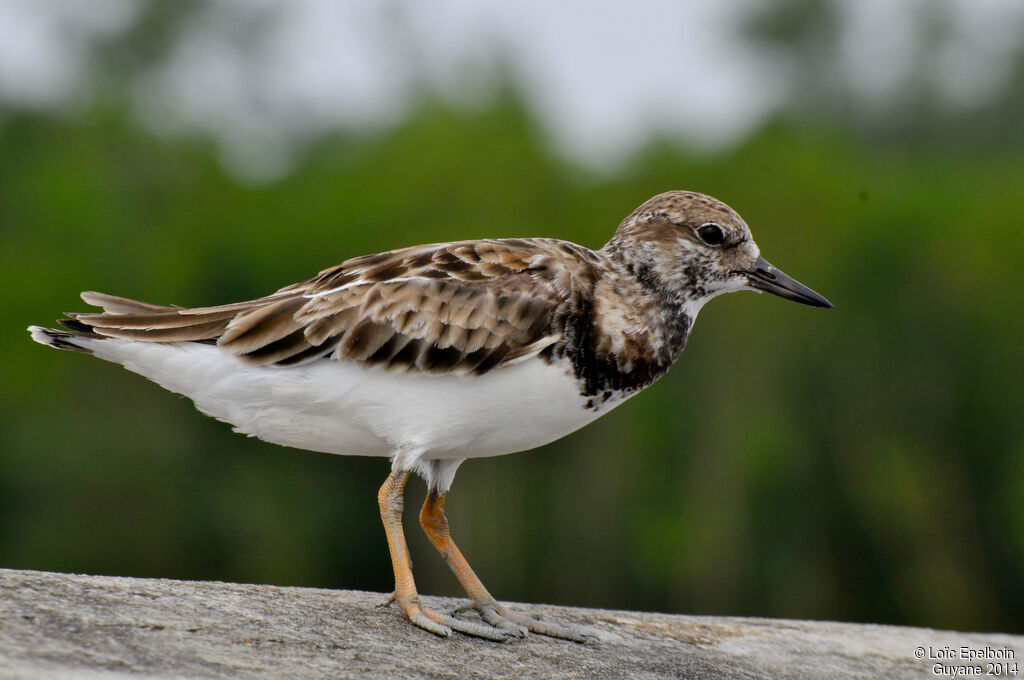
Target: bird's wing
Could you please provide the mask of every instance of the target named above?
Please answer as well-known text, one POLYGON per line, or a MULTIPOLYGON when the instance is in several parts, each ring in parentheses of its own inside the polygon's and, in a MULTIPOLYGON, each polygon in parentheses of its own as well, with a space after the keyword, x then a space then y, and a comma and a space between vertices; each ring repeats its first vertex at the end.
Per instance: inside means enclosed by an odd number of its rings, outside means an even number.
POLYGON ((312 278, 256 300, 214 307, 189 309, 162 307, 95 293, 84 293, 83 300, 106 308, 103 314, 74 314, 68 325, 107 336, 157 342, 210 341, 254 364, 292 365, 327 356, 417 372, 481 373, 531 357, 559 340, 556 321, 582 286, 592 282, 595 257, 591 251, 574 244, 547 239, 503 239, 420 246, 351 259, 312 278))

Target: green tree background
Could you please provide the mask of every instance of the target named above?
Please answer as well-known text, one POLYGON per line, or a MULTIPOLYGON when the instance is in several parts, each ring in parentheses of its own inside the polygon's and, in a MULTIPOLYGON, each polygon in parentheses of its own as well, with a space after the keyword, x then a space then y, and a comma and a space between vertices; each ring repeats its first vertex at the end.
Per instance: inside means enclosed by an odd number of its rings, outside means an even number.
MULTIPOLYGON (((339 134, 318 141, 287 177, 261 185, 243 185, 224 173, 209 139, 157 136, 139 127, 116 95, 74 115, 8 114, 0 135, 0 284, 5 300, 0 350, 0 566, 173 578, 212 579, 389 591, 393 583, 375 498, 387 461, 292 451, 236 435, 180 398, 114 365, 32 344, 23 328, 85 307, 76 294, 88 288, 156 302, 198 306, 259 296, 349 257, 410 244, 478 237, 554 236, 598 248, 638 203, 670 187, 718 195, 745 216, 768 260, 833 300, 828 314, 766 296, 730 295, 707 306, 678 365, 661 381, 592 426, 533 452, 466 463, 457 477, 448 505, 454 535, 486 584, 501 599, 680 612, 885 622, 958 629, 1024 632, 1024 388, 1021 381, 1024 173, 1020 117, 978 130, 953 119, 877 134, 835 116, 780 116, 731 150, 697 154, 668 139, 657 141, 613 174, 592 174, 559 159, 511 87, 482 109, 467 111, 426 97, 402 126, 375 137, 339 134)), ((417 577, 425 593, 458 594, 457 585, 409 522, 417 577)), ((422 499, 422 485, 413 485, 408 507, 422 499)))

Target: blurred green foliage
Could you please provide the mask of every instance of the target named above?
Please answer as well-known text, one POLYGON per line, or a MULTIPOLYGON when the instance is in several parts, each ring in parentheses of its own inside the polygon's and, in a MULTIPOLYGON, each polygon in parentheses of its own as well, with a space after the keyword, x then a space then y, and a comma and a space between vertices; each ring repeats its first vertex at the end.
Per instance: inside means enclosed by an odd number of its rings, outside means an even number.
MULTIPOLYGON (((688 188, 719 196, 745 216, 769 261, 832 299, 837 309, 826 313, 767 296, 731 295, 706 307, 680 363, 661 382, 580 433, 533 452, 466 463, 459 472, 448 504, 454 535, 492 592, 504 599, 685 612, 901 623, 946 628, 1024 632, 1024 389, 1021 382, 1024 164, 1014 150, 940 151, 882 146, 840 133, 782 124, 769 125, 735 151, 697 156, 666 142, 655 144, 613 175, 594 176, 559 161, 513 95, 468 113, 427 102, 399 130, 374 138, 340 136, 325 140, 284 181, 242 187, 223 174, 211 145, 200 139, 160 139, 142 131, 115 107, 69 119, 21 116, 0 128, 0 273, 6 320, 0 335, 0 564, 5 567, 391 590, 391 570, 374 498, 388 462, 291 451, 232 434, 228 426, 197 414, 189 402, 111 364, 34 345, 23 329, 84 307, 76 294, 89 288, 162 303, 203 306, 258 296, 352 256, 416 243, 480 237, 555 236, 598 248, 637 204, 663 189, 688 188)), ((457 594, 457 586, 410 518, 409 533, 422 592, 457 594)), ((422 485, 413 484, 408 507, 422 500, 422 485)))

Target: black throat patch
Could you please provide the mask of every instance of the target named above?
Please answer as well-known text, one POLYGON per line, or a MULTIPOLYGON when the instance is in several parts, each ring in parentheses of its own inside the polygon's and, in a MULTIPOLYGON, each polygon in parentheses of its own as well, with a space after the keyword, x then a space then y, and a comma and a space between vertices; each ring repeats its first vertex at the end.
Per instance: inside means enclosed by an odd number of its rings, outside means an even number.
POLYGON ((595 315, 593 299, 580 297, 571 313, 561 320, 564 324, 562 339, 541 354, 547 359, 564 358, 569 360, 578 383, 581 395, 588 398, 586 408, 596 408, 615 396, 629 395, 648 386, 665 374, 684 349, 693 321, 678 304, 668 304, 662 299, 659 306, 660 337, 665 341, 656 344, 654 332, 634 349, 618 353, 601 350, 600 336, 608 331, 596 327, 598 320, 595 315))

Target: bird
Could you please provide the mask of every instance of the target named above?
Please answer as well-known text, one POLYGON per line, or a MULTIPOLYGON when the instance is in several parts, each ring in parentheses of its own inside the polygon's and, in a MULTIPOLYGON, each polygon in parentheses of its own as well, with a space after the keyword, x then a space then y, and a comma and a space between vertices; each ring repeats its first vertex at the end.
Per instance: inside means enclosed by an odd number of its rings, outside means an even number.
POLYGON ((388 598, 413 625, 443 637, 455 632, 498 641, 538 634, 585 643, 594 636, 585 630, 510 609, 490 594, 453 541, 444 508, 457 468, 466 460, 530 450, 562 438, 622 404, 662 377, 681 355, 699 311, 712 297, 743 290, 765 292, 807 305, 831 309, 831 302, 766 262, 740 214, 718 199, 693 191, 669 191, 650 198, 622 220, 608 243, 596 250, 555 238, 500 238, 421 245, 353 258, 259 299, 196 309, 154 304, 96 292, 84 292, 81 299, 103 311, 67 314, 60 329, 29 326, 33 340, 52 347, 86 353, 118 364, 192 400, 199 411, 230 424, 238 432, 284 446, 331 454, 389 457, 391 470, 379 490, 378 502, 394 572, 395 589, 388 598), (467 593, 468 605, 453 611, 437 611, 424 605, 416 588, 402 522, 405 486, 412 472, 424 478, 428 491, 419 516, 421 527, 467 593))

